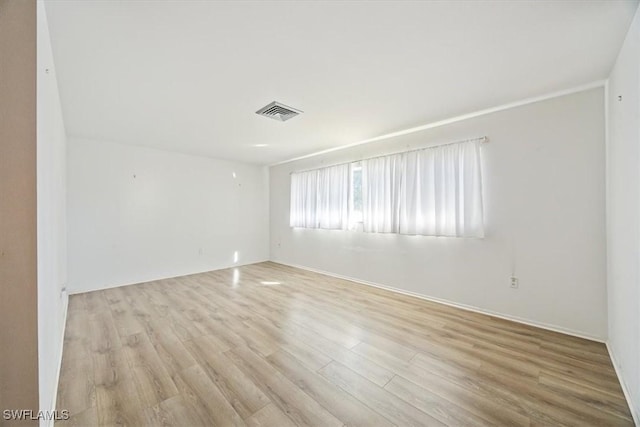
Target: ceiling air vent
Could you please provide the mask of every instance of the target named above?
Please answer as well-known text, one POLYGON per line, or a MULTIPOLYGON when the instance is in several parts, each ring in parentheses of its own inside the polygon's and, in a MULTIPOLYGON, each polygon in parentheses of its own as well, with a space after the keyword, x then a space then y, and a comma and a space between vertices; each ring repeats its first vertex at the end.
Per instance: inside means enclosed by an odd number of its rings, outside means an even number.
POLYGON ((266 117, 281 121, 285 121, 290 119, 298 115, 303 112, 303 111, 287 106, 275 101, 256 111, 256 114, 266 117))

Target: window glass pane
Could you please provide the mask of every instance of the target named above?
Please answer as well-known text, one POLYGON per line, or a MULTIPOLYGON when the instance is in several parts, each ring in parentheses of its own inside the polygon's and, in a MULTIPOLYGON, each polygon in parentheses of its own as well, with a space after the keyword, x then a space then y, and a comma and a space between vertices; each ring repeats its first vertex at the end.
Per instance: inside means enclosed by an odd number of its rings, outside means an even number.
POLYGON ((363 221, 362 212, 363 207, 362 192, 362 168, 359 162, 352 167, 352 210, 351 214, 352 222, 358 223, 363 221))
POLYGON ((361 168, 354 170, 354 178, 353 176, 354 184, 354 210, 362 213, 362 172, 361 168))

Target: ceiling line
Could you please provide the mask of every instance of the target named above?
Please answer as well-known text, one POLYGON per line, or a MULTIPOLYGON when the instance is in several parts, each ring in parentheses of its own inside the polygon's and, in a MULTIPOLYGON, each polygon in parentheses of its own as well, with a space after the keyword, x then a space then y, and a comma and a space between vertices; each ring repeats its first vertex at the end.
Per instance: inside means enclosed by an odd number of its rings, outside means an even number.
POLYGON ((272 167, 304 159, 361 145, 421 131, 493 113, 546 100, 564 96, 600 87, 604 87, 606 83, 606 78, 572 88, 554 92, 492 107, 434 122, 398 131, 385 134, 353 143, 327 149, 269 164, 267 166, 272 167))

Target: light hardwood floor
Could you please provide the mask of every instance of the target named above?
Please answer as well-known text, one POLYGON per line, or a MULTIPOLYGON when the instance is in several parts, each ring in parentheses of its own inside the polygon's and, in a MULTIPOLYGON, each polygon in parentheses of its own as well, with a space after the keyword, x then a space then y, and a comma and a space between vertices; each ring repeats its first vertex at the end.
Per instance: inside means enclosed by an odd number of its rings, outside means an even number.
POLYGON ((270 262, 76 295, 70 297, 57 409, 68 409, 72 418, 57 425, 250 426, 388 426, 561 425, 580 426, 593 425, 628 426, 634 424, 604 345, 289 267, 270 262))

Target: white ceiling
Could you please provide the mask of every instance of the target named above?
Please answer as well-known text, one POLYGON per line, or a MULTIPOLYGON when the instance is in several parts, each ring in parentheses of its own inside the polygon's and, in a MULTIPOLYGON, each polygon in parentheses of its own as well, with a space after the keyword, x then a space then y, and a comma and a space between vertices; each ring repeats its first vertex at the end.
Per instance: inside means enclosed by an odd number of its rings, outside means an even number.
POLYGON ((266 164, 497 105, 585 84, 607 77, 630 23, 638 1, 511 1, 361 2, 266 2, 146 1, 50 1, 46 4, 67 135, 174 150, 182 152, 266 164), (274 100, 302 110, 304 114, 284 123, 255 115, 255 111, 274 100))

